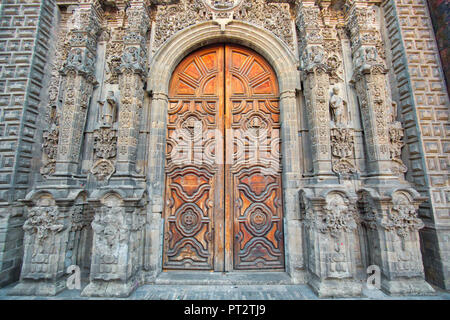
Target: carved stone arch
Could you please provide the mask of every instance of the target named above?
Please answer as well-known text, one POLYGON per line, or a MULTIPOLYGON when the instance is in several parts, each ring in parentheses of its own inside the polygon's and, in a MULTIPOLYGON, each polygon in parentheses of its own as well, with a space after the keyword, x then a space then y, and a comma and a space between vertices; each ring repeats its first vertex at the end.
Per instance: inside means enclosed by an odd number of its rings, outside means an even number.
POLYGON ((277 75, 281 93, 299 88, 300 82, 300 78, 297 69, 299 61, 285 44, 268 31, 250 24, 239 21, 233 21, 225 27, 225 31, 221 31, 220 25, 211 21, 200 23, 180 31, 176 34, 159 49, 152 58, 149 74, 147 89, 155 93, 168 93, 169 82, 173 71, 180 61, 191 52, 203 46, 210 44, 224 42, 229 42, 243 45, 254 50, 263 56, 271 65, 274 69, 277 75))

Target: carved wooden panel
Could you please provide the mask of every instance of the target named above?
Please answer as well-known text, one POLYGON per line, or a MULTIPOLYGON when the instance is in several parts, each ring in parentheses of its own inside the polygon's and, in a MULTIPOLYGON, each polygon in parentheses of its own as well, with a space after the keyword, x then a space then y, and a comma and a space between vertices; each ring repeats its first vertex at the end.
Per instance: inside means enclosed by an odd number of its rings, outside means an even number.
MULTIPOLYGON (((174 71, 170 85, 167 133, 166 162, 166 195, 163 266, 165 269, 223 270, 223 206, 223 166, 216 165, 215 157, 217 149, 214 137, 215 130, 223 131, 223 45, 198 51, 186 57, 174 71)), ((219 152, 216 157, 224 157, 219 152)))
POLYGON ((281 170, 279 163, 279 115, 278 86, 274 72, 264 59, 252 51, 237 46, 219 45, 196 51, 183 60, 173 73, 169 94, 166 158, 166 202, 164 214, 164 242, 163 265, 164 269, 184 269, 226 271, 237 270, 282 269, 284 264, 282 217, 281 170))
POLYGON ((249 50, 234 46, 227 46, 225 51, 226 107, 226 128, 231 128, 233 133, 227 135, 225 152, 229 163, 226 167, 226 210, 227 236, 233 244, 229 253, 233 252, 233 269, 284 269, 284 247, 283 240, 281 172, 279 151, 280 143, 279 100, 278 85, 274 71, 262 57, 249 50))

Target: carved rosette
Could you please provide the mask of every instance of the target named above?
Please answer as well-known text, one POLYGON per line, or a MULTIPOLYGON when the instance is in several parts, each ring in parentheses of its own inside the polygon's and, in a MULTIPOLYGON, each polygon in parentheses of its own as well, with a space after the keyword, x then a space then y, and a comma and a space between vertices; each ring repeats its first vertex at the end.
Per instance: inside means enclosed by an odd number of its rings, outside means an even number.
POLYGON ((331 129, 331 147, 333 158, 333 165, 332 167, 334 172, 341 175, 347 175, 356 172, 355 167, 353 163, 354 137, 354 129, 350 128, 340 127, 336 127, 331 129))
POLYGON ((109 127, 101 127, 101 128, 94 130, 94 156, 96 160, 91 169, 91 172, 99 181, 108 180, 115 171, 115 167, 113 161, 116 157, 117 143, 116 131, 109 127))

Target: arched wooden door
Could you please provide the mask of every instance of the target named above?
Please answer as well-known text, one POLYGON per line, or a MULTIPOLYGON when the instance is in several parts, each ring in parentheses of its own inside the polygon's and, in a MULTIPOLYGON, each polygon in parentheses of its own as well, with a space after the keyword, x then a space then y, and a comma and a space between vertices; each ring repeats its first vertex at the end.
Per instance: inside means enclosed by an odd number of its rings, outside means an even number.
POLYGON ((184 59, 175 70, 170 82, 166 158, 166 189, 165 196, 163 266, 165 270, 177 269, 226 271, 239 270, 279 270, 284 268, 284 248, 280 152, 279 94, 275 72, 263 58, 251 50, 229 44, 213 46, 196 51, 184 59))

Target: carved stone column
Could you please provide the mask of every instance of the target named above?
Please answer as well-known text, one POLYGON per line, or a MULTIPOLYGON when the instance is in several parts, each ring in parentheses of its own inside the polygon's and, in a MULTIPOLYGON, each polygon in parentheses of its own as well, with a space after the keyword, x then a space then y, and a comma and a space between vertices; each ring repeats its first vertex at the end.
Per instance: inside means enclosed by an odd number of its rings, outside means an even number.
POLYGON ((122 59, 119 74, 120 104, 118 116, 118 133, 117 146, 118 150, 115 176, 130 176, 133 172, 135 168, 136 158, 136 152, 139 132, 140 116, 144 101, 144 83, 147 72, 147 53, 146 42, 147 32, 150 25, 149 14, 148 10, 149 6, 146 1, 131 1, 130 6, 126 12, 128 24, 123 41, 124 45, 122 59))
POLYGON ((424 225, 417 213, 418 207, 422 200, 416 191, 411 189, 394 192, 392 197, 381 198, 376 196, 374 192, 368 191, 360 191, 358 202, 362 219, 362 223, 365 227, 369 244, 369 264, 379 266, 381 270, 381 289, 392 295, 420 295, 434 292, 433 288, 424 280, 424 272, 419 237, 419 231, 424 225))
POLYGON ((90 274, 90 282, 82 292, 82 296, 97 296, 128 297, 139 285, 138 273, 142 268, 144 258, 142 252, 144 237, 144 226, 146 222, 146 214, 147 194, 138 191, 132 198, 125 198, 113 192, 107 192, 101 196, 88 200, 95 209, 95 214, 92 226, 94 232, 92 258, 90 274))
POLYGON ((357 219, 356 199, 348 196, 342 190, 337 190, 326 193, 315 194, 310 190, 303 190, 300 194, 300 202, 302 209, 306 254, 306 263, 308 271, 308 283, 319 297, 334 297, 357 296, 361 295, 362 288, 361 284, 356 278, 356 266, 353 248, 355 241, 356 217, 357 219))
POLYGON ((330 126, 329 97, 330 81, 326 64, 320 21, 320 8, 316 5, 314 1, 303 1, 300 5, 297 23, 302 41, 300 47, 304 84, 304 90, 306 101, 306 109, 312 146, 312 154, 314 173, 317 177, 323 175, 328 176, 333 175, 331 167, 330 126))
POLYGON ((97 45, 97 38, 100 28, 99 20, 102 14, 102 10, 98 1, 87 2, 80 4, 76 11, 77 18, 74 29, 70 31, 71 35, 69 54, 61 72, 63 76, 62 87, 63 94, 60 120, 59 141, 57 150, 56 165, 54 176, 61 178, 68 178, 77 172, 84 127, 86 119, 87 111, 94 86, 96 82, 94 75, 97 45))
POLYGON ((356 1, 349 11, 347 17, 347 27, 350 31, 353 60, 353 79, 360 105, 367 153, 368 173, 373 176, 392 176, 395 171, 392 167, 389 130, 392 120, 392 102, 389 89, 386 69, 384 60, 378 51, 378 47, 381 42, 380 25, 378 21, 376 8, 365 2, 356 1))

